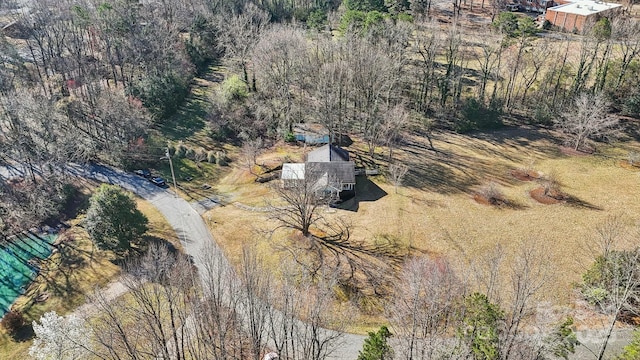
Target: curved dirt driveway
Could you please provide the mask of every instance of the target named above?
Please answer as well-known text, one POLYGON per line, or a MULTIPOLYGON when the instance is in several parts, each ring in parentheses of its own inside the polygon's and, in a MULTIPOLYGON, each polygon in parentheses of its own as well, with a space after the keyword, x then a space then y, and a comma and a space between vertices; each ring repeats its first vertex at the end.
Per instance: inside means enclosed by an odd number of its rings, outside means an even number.
MULTIPOLYGON (((185 252, 192 257, 198 269, 203 269, 203 263, 200 255, 207 244, 213 244, 214 251, 220 251, 204 222, 198 213, 188 202, 165 189, 157 187, 142 177, 116 169, 99 165, 85 165, 71 164, 67 166, 67 171, 76 176, 93 179, 102 182, 120 186, 140 196, 151 203, 161 212, 168 222, 175 230, 181 241, 185 252)), ((345 333, 333 353, 328 359, 337 360, 351 360, 357 358, 364 342, 365 336, 345 333)))

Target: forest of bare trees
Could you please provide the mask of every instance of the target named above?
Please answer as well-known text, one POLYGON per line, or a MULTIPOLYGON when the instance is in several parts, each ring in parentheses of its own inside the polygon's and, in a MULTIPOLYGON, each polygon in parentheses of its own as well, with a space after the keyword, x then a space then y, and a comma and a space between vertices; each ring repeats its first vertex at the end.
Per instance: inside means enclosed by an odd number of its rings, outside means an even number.
POLYGON ((8 226, 20 222, 27 224, 49 215, 32 209, 55 207, 22 200, 25 191, 37 188, 36 175, 55 179, 56 164, 72 161, 100 160, 124 165, 156 157, 163 152, 148 134, 161 128, 183 102, 194 76, 207 70, 210 63, 222 63, 239 76, 247 90, 223 102, 212 98, 211 135, 216 140, 233 141, 239 134, 249 141, 261 136, 284 138, 298 122, 321 124, 334 139, 345 133, 360 134, 372 154, 375 146, 387 145, 390 159, 401 132, 409 128, 442 127, 463 131, 501 126, 504 118, 550 125, 575 103, 575 97, 602 94, 611 106, 609 110, 635 116, 640 112, 636 62, 640 51, 640 26, 635 18, 620 17, 588 26, 584 36, 561 35, 540 38, 532 19, 502 12, 491 25, 471 26, 460 8, 443 21, 442 3, 385 3, 372 1, 348 1, 340 9, 336 3, 269 1, 263 2, 179 0, 173 1, 124 1, 101 2, 87 1, 38 1, 22 7, 17 3, 5 3, 2 14, 6 25, 2 43, 1 90, 2 163, 20 166, 27 180, 20 186, 3 186, 3 196, 32 210, 11 209, 22 215, 3 221, 8 226))
MULTIPOLYGON (((48 313, 34 325, 36 339, 29 353, 39 360, 54 356, 61 359, 82 358, 111 359, 143 359, 160 356, 175 359, 261 359, 267 352, 275 352, 283 359, 325 359, 332 354, 345 339, 342 333, 353 317, 355 309, 334 301, 339 275, 326 268, 314 275, 294 261, 283 261, 277 280, 253 248, 244 249, 240 269, 232 270, 223 254, 211 248, 203 250, 199 260, 203 265, 200 274, 188 257, 171 251, 163 245, 152 245, 140 259, 129 261, 124 267, 123 283, 129 292, 124 296, 113 299, 104 292, 96 292, 91 298, 92 318, 83 320, 76 315, 61 318, 48 313)), ((398 275, 394 294, 384 304, 393 336, 392 344, 397 359, 535 359, 552 358, 554 354, 572 352, 577 342, 570 328, 562 337, 556 334, 565 322, 554 323, 550 317, 525 325, 525 320, 539 312, 536 307, 541 285, 550 279, 550 266, 538 248, 523 244, 512 268, 503 265, 504 252, 499 248, 469 266, 473 271, 457 274, 447 260, 419 257, 408 259, 398 275), (484 279, 474 279, 473 274, 480 274, 475 266, 487 266, 491 268, 484 279), (509 274, 501 284, 500 273, 509 274)))
POLYGON ((334 308, 332 298, 333 277, 330 273, 315 281, 299 272, 294 264, 287 265, 287 276, 276 283, 265 269, 263 263, 250 249, 244 252, 242 266, 237 273, 230 268, 222 254, 211 249, 203 250, 201 258, 205 271, 199 274, 186 256, 170 252, 165 246, 151 246, 143 257, 126 265, 123 283, 127 288, 128 295, 112 300, 99 291, 91 298, 91 305, 98 313, 92 321, 82 321, 75 316, 66 318, 67 327, 60 321, 48 322, 46 316, 35 326, 38 339, 31 348, 31 354, 37 358, 47 358, 144 359, 160 357, 175 359, 260 359, 267 350, 275 351, 284 359, 324 359, 334 351, 342 336, 341 330, 349 319, 347 312, 334 308), (57 335, 47 336, 48 331, 57 335))
MULTIPOLYGON (((616 123, 608 116, 611 111, 637 118, 640 114, 639 58, 640 54, 640 22, 625 15, 588 24, 584 34, 546 33, 544 37, 531 18, 499 12, 499 0, 480 4, 495 9, 484 24, 473 24, 467 15, 474 11, 465 2, 352 0, 345 1, 113 0, 39 0, 1 3, 4 36, 0 40, 0 165, 15 168, 22 178, 0 178, 0 226, 7 231, 36 225, 63 207, 70 191, 63 163, 101 161, 124 167, 164 156, 162 130, 185 101, 195 77, 211 71, 211 64, 223 66, 225 96, 207 99, 211 109, 207 116, 209 136, 217 141, 245 145, 248 167, 254 166, 263 141, 287 138, 297 123, 320 124, 334 141, 351 133, 363 140, 371 157, 379 146, 385 147, 390 164, 406 130, 428 136, 432 128, 464 132, 525 123, 557 127, 576 150, 589 147, 589 139, 605 140, 616 123)), ((101 321, 89 324, 94 341, 80 350, 100 358, 257 358, 270 348, 286 359, 325 359, 339 340, 339 334, 324 328, 343 330, 347 316, 329 307, 341 275, 318 266, 312 273, 293 261, 275 282, 254 254, 245 251, 241 268, 231 275, 225 259, 211 255, 205 260, 209 271, 199 281, 189 260, 154 248, 124 276, 130 297, 112 301, 96 296, 93 300, 101 312, 101 321)), ((382 284, 397 296, 383 299, 399 358, 428 359, 445 353, 453 358, 536 359, 571 351, 571 339, 549 340, 564 323, 547 325, 539 332, 524 330, 524 320, 533 315, 538 292, 551 270, 538 249, 522 244, 510 269, 505 267, 500 247, 485 258, 464 265, 485 277, 456 273, 446 259, 408 258, 393 264, 399 275, 382 284)), ((273 217, 308 236, 311 223, 321 220, 308 213, 292 220, 281 212, 273 217)), ((399 164, 392 175, 394 185, 400 185, 406 170, 399 164)), ((620 310, 629 304, 622 302, 611 301, 620 310)), ((636 282, 635 267, 628 277, 636 282)))

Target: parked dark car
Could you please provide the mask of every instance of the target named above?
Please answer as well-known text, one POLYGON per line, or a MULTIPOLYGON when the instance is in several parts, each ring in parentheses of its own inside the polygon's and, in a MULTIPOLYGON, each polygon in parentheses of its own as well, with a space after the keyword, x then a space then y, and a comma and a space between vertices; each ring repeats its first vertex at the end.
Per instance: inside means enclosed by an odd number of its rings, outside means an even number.
POLYGON ((519 4, 511 3, 512 4, 507 4, 505 10, 511 11, 512 12, 517 12, 521 10, 521 6, 519 4))
POLYGON ((156 185, 160 187, 165 187, 166 185, 166 181, 161 177, 152 177, 154 178, 150 178, 149 181, 156 185))
POLYGON ((151 172, 147 169, 139 169, 134 171, 135 174, 146 178, 150 178, 151 176, 151 172))

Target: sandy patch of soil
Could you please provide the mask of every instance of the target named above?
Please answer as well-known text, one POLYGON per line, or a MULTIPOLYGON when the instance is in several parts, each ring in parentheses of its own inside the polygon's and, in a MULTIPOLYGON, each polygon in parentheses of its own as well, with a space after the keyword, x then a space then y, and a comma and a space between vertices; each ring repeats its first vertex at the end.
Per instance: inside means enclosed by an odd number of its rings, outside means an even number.
POLYGON ((552 193, 546 194, 543 187, 538 187, 530 191, 530 196, 535 200, 540 203, 548 205, 562 203, 566 202, 567 196, 559 192, 552 193))
POLYGON ((486 205, 498 207, 505 207, 509 205, 507 201, 505 199, 492 197, 491 198, 487 198, 487 197, 481 194, 476 193, 475 195, 474 193, 473 199, 478 203, 484 205, 486 205))
POLYGON ((541 178, 541 174, 539 172, 531 170, 517 169, 515 169, 510 172, 511 176, 512 176, 518 180, 523 181, 531 181, 536 180, 541 178))

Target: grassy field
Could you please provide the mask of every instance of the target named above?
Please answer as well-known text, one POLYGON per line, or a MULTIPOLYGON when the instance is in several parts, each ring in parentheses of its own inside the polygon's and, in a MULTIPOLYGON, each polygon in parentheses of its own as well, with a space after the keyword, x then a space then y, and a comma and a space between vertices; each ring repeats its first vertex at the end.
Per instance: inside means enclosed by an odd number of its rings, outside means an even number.
MULTIPOLYGON (((559 140, 553 132, 531 128, 518 128, 468 135, 449 133, 436 133, 434 139, 435 151, 429 150, 426 139, 416 136, 409 137, 395 156, 412 169, 396 195, 393 186, 382 176, 368 178, 373 181, 365 187, 359 185, 357 211, 332 210, 323 216, 347 218, 353 225, 352 238, 370 243, 381 238, 396 238, 401 246, 410 246, 429 254, 445 256, 458 266, 461 274, 469 262, 484 256, 500 245, 505 252, 504 270, 510 266, 509 261, 524 243, 540 248, 553 266, 553 272, 541 292, 546 300, 558 305, 573 306, 573 284, 580 281, 582 271, 591 263, 594 253, 589 251, 595 237, 595 227, 611 216, 619 216, 630 230, 636 223, 640 205, 637 200, 640 187, 640 172, 620 165, 630 150, 640 151, 640 143, 631 141, 600 146, 596 154, 581 156, 564 155, 558 146, 559 140), (554 173, 561 183, 562 190, 573 200, 562 204, 544 205, 532 199, 528 193, 540 184, 516 180, 511 174, 511 169, 530 168, 544 174, 554 173), (491 182, 498 184, 511 206, 498 208, 474 202, 473 195, 478 188, 491 182)), ((242 247, 253 244, 274 264, 278 264, 277 242, 263 235, 275 225, 264 212, 252 212, 230 206, 209 211, 213 234, 234 261, 238 262, 242 247)), ((255 183, 247 170, 239 167, 222 180, 217 190, 236 201, 257 207, 266 205, 275 196, 268 186, 255 183)), ((368 161, 365 149, 357 143, 348 148, 354 157, 368 161)), ((387 166, 386 153, 381 148, 372 161, 383 167, 387 166)), ((280 148, 264 156, 265 161, 278 161, 284 150, 280 148)), ((287 147, 286 152, 295 153, 296 149, 287 147)))
MULTIPOLYGON (((277 199, 270 186, 275 183, 260 184, 255 181, 256 175, 251 174, 248 168, 238 162, 232 165, 231 170, 215 187, 216 192, 224 196, 228 203, 227 206, 214 208, 205 215, 205 219, 211 219, 208 223, 217 242, 222 240, 224 250, 234 263, 238 263, 242 255, 242 249, 249 244, 255 244, 264 255, 272 252, 271 243, 263 240, 267 235, 273 222, 268 219, 265 212, 259 211, 249 211, 234 206, 233 202, 239 202, 244 205, 254 207, 258 210, 267 206, 277 199)), ((274 167, 285 161, 301 161, 302 149, 295 146, 284 144, 280 144, 261 155, 258 162, 268 167, 274 167)), ((277 265, 277 257, 268 256, 266 261, 271 261, 272 265, 277 265)), ((254 166, 253 172, 258 174, 261 170, 259 166, 254 166)))
POLYGON ((572 283, 579 281, 583 270, 592 260, 580 251, 594 236, 595 226, 611 215, 620 215, 631 227, 640 208, 637 198, 639 187, 639 173, 619 166, 617 154, 625 152, 614 146, 605 150, 614 157, 592 156, 572 157, 562 156, 547 136, 535 138, 524 133, 514 134, 504 132, 488 136, 468 137, 450 134, 440 137, 434 145, 446 155, 430 154, 406 148, 403 155, 415 171, 406 182, 408 186, 395 195, 392 187, 384 183, 378 184, 389 194, 378 201, 361 203, 357 214, 347 214, 361 231, 361 236, 371 238, 383 233, 392 234, 421 249, 469 261, 486 253, 499 243, 508 254, 514 254, 522 242, 533 243, 542 248, 556 267, 555 278, 549 281, 546 293, 554 303, 566 303, 570 300, 572 283), (561 181, 563 190, 578 201, 572 204, 542 205, 530 198, 529 193, 538 184, 514 180, 509 170, 529 166, 543 173, 554 172, 561 181), (496 208, 476 203, 471 196, 478 187, 489 182, 498 183, 511 203, 516 204, 515 208, 496 208))
MULTIPOLYGON (((52 255, 43 265, 40 273, 24 295, 17 299, 14 308, 23 312, 28 322, 39 319, 42 314, 49 311, 55 311, 60 314, 65 314, 71 312, 86 301, 86 295, 90 293, 97 287, 103 287, 119 276, 120 268, 114 263, 116 259, 112 253, 94 248, 86 232, 80 225, 81 216, 68 223, 72 226, 60 235, 61 250, 52 255), (35 302, 34 299, 41 294, 47 294, 48 298, 43 302, 35 302)), ((145 236, 145 241, 167 241, 180 248, 180 242, 175 232, 160 213, 149 203, 141 199, 137 199, 138 208, 149 218, 149 230, 145 236)), ((4 330, 0 328, 0 357, 10 359, 27 358, 28 350, 31 342, 27 339, 15 342, 4 330)))
MULTIPOLYGON (((223 66, 211 65, 207 71, 194 79, 190 89, 190 93, 185 102, 174 115, 162 122, 155 141, 163 146, 167 143, 174 148, 180 144, 186 148, 198 153, 217 155, 223 153, 230 157, 234 157, 237 147, 215 141, 210 134, 207 117, 211 114, 213 105, 212 100, 216 95, 217 90, 227 71, 223 66)), ((193 157, 188 158, 175 155, 172 158, 176 181, 179 188, 180 195, 189 200, 199 200, 213 195, 211 191, 207 191, 208 186, 217 182, 227 171, 226 167, 218 164, 208 162, 206 156, 198 161, 193 157)), ((151 163, 151 167, 167 180, 167 184, 173 188, 172 176, 169 163, 165 157, 160 160, 155 159, 151 163)))

